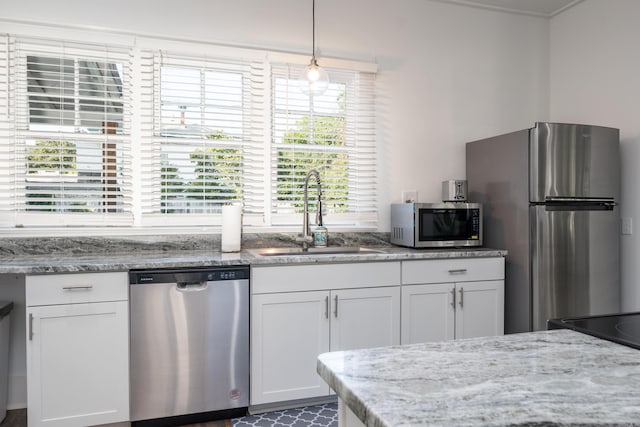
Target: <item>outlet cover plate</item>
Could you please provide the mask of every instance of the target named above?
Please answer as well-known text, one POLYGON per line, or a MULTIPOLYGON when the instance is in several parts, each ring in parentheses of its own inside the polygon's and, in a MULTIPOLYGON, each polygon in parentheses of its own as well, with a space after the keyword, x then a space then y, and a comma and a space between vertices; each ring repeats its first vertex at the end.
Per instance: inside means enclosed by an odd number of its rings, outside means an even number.
POLYGON ((402 192, 402 202, 405 203, 413 203, 417 202, 417 198, 418 194, 417 190, 405 190, 403 191, 402 192))

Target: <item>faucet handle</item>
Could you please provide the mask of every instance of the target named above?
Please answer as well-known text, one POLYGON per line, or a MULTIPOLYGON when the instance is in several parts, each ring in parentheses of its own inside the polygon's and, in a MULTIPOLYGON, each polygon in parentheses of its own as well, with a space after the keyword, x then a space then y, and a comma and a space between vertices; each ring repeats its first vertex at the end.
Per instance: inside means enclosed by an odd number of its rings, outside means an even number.
POLYGON ((313 242, 313 237, 309 235, 305 235, 301 233, 295 238, 296 242, 304 242, 309 243, 313 242))

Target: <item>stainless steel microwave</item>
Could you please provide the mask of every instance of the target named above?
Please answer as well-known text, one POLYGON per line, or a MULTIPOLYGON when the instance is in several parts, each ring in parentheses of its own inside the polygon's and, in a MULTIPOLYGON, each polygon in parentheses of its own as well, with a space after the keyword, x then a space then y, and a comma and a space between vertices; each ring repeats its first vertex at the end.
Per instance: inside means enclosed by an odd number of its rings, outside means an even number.
POLYGON ((391 205, 391 236, 390 243, 415 248, 466 247, 473 247, 482 246, 483 229, 482 220, 482 204, 476 203, 442 202, 444 203, 404 203, 391 205))

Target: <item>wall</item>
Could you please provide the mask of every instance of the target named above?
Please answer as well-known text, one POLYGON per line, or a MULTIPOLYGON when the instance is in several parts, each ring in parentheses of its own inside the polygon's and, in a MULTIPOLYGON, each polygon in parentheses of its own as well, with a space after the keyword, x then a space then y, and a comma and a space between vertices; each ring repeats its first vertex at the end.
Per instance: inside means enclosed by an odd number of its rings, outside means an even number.
POLYGON ((640 242, 639 229, 640 195, 637 188, 640 177, 638 165, 640 158, 640 120, 640 53, 636 42, 640 39, 640 28, 637 24, 637 18, 640 14, 640 3, 636 0, 586 0, 550 20, 550 56, 551 60, 550 87, 550 106, 552 120, 579 123, 590 123, 619 128, 621 135, 622 181, 621 216, 631 218, 637 227, 633 235, 623 235, 621 250, 623 311, 636 311, 640 309, 640 262, 640 242))
MULTIPOLYGON (((319 0, 316 4, 316 42, 322 56, 371 61, 379 65, 379 181, 380 231, 388 231, 388 203, 400 201, 401 190, 418 189, 420 201, 439 201, 441 180, 465 177, 464 142, 531 126, 537 120, 546 120, 548 115, 548 19, 511 14, 428 0, 319 0)), ((291 0, 184 0, 178 3, 147 0, 126 1, 115 0, 99 11, 80 0, 67 0, 63 9, 56 1, 33 0, 5 2, 2 7, 2 18, 119 30, 302 53, 311 52, 311 0, 291 0)))

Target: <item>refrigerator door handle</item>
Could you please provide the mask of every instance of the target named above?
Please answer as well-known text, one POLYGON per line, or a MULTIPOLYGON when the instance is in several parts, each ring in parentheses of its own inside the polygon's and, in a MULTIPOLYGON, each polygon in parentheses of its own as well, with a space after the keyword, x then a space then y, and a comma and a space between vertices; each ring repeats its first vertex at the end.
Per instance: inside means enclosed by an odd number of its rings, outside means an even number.
POLYGON ((591 210, 598 211, 611 211, 618 205, 612 198, 584 199, 568 198, 548 197, 545 202, 532 203, 531 206, 544 206, 546 211, 587 211, 591 210))
POLYGON ((548 202, 552 202, 556 201, 561 202, 583 201, 604 202, 613 202, 615 199, 612 197, 572 197, 552 196, 548 196, 543 199, 548 202))
POLYGON ((616 205, 615 199, 611 197, 597 198, 585 198, 567 197, 547 196, 544 203, 552 203, 556 202, 561 203, 569 203, 590 204, 594 204, 603 203, 616 205))

